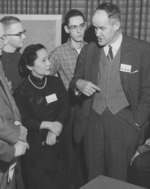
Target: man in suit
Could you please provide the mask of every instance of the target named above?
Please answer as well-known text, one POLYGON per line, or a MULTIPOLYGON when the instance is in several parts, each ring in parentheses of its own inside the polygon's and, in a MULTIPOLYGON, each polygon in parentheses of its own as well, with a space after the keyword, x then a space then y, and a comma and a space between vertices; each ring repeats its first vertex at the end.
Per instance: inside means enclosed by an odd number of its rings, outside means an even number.
MULTIPOLYGON (((5 77, 6 77, 10 88, 13 94, 15 90, 23 80, 23 79, 20 75, 18 67, 19 61, 21 57, 21 54, 19 50, 23 47, 24 41, 26 37, 25 35, 25 31, 21 22, 20 19, 14 16, 12 16, 6 15, 8 16, 4 16, 1 20, 4 27, 5 35, 5 39, 6 43, 3 49, 2 53, 1 62, 5 73, 5 77)), ((21 162, 18 158, 18 162, 15 171, 17 173, 16 176, 17 188, 22 189, 24 189, 24 184, 22 176, 21 162)))
MULTIPOLYGON (((26 140, 27 131, 25 127, 22 126, 19 112, 14 100, 10 93, 7 81, 5 77, 3 69, 1 63, 0 64, 0 116, 0 188, 3 189, 15 189, 15 176, 14 171, 16 163, 16 158, 19 156, 23 155, 28 147, 26 140)), ((5 44, 5 40, 4 29, 2 24, 0 21, 0 55, 2 54, 2 50, 5 44)))
POLYGON ((77 143, 84 137, 84 142, 89 181, 90 180, 101 174, 121 180, 127 181, 127 168, 134 153, 139 145, 143 142, 148 125, 148 119, 150 112, 150 47, 148 43, 129 37, 123 35, 120 28, 120 10, 118 6, 110 3, 104 3, 99 5, 92 18, 92 22, 95 29, 95 33, 97 38, 98 44, 93 42, 84 46, 79 56, 74 76, 71 82, 70 86, 74 93, 82 102, 76 107, 77 111, 74 123, 74 135, 77 143))

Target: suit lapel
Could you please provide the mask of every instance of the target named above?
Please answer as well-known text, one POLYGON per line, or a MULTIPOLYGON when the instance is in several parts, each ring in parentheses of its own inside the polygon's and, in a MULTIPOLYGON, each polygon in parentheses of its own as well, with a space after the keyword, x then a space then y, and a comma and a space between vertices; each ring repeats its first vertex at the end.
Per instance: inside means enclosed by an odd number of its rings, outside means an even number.
POLYGON ((98 74, 100 74, 99 71, 99 66, 101 51, 102 49, 96 46, 95 47, 94 51, 93 60, 92 67, 90 71, 91 71, 91 81, 95 84, 97 84, 98 74))
MULTIPOLYGON (((131 65, 133 67, 134 60, 133 62, 132 60, 133 55, 132 52, 130 42, 128 38, 124 36, 123 35, 123 40, 121 46, 121 52, 120 65, 122 64, 131 65)), ((129 82, 131 81, 128 81, 129 77, 128 78, 129 74, 129 73, 121 71, 120 72, 120 77, 122 86, 128 101, 130 105, 131 105, 135 104, 132 102, 131 92, 130 94, 129 82)))
POLYGON ((1 91, 0 89, 0 94, 1 96, 10 108, 12 111, 11 97, 11 95, 8 87, 7 82, 5 78, 4 72, 2 66, 0 62, 0 79, 2 84, 1 88, 3 89, 1 91))
MULTIPOLYGON (((120 61, 120 65, 123 64, 124 64, 128 65, 129 63, 130 51, 130 47, 129 43, 126 42, 126 38, 125 40, 123 36, 123 40, 121 46, 121 54, 120 61)), ((124 86, 126 86, 128 82, 127 81, 127 76, 128 74, 126 72, 120 71, 120 75, 122 84, 124 86)))

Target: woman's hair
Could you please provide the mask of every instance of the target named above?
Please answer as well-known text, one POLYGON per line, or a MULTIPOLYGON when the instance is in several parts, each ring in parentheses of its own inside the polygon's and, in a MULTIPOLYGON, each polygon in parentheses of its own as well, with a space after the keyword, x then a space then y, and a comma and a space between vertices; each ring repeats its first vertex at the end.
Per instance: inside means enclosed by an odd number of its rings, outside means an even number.
POLYGON ((38 57, 37 52, 38 51, 42 49, 46 49, 44 45, 40 44, 34 44, 27 46, 24 50, 19 62, 19 72, 22 77, 26 77, 30 74, 30 70, 26 67, 29 66, 33 66, 34 64, 34 62, 37 58, 38 57))

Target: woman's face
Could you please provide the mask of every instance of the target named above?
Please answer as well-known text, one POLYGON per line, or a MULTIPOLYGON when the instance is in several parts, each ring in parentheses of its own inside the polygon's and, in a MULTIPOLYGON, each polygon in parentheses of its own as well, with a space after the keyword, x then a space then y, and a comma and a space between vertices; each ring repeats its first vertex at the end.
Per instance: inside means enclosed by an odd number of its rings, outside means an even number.
POLYGON ((42 78, 45 76, 50 75, 50 67, 49 56, 47 50, 43 48, 44 49, 41 49, 36 52, 37 56, 37 58, 34 62, 34 65, 32 66, 28 66, 28 69, 31 70, 33 76, 34 75, 35 77, 42 78))

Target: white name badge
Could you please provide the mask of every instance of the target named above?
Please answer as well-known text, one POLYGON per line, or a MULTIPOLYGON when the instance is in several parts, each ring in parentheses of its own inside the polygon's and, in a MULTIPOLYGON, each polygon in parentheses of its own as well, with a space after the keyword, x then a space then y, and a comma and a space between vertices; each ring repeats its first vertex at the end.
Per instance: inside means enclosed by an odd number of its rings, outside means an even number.
POLYGON ((130 74, 132 66, 130 65, 125 64, 121 64, 120 67, 120 71, 125 72, 129 72, 130 74))
POLYGON ((45 97, 47 102, 47 103, 51 103, 57 101, 58 100, 56 94, 55 93, 50 95, 49 95, 45 97))

